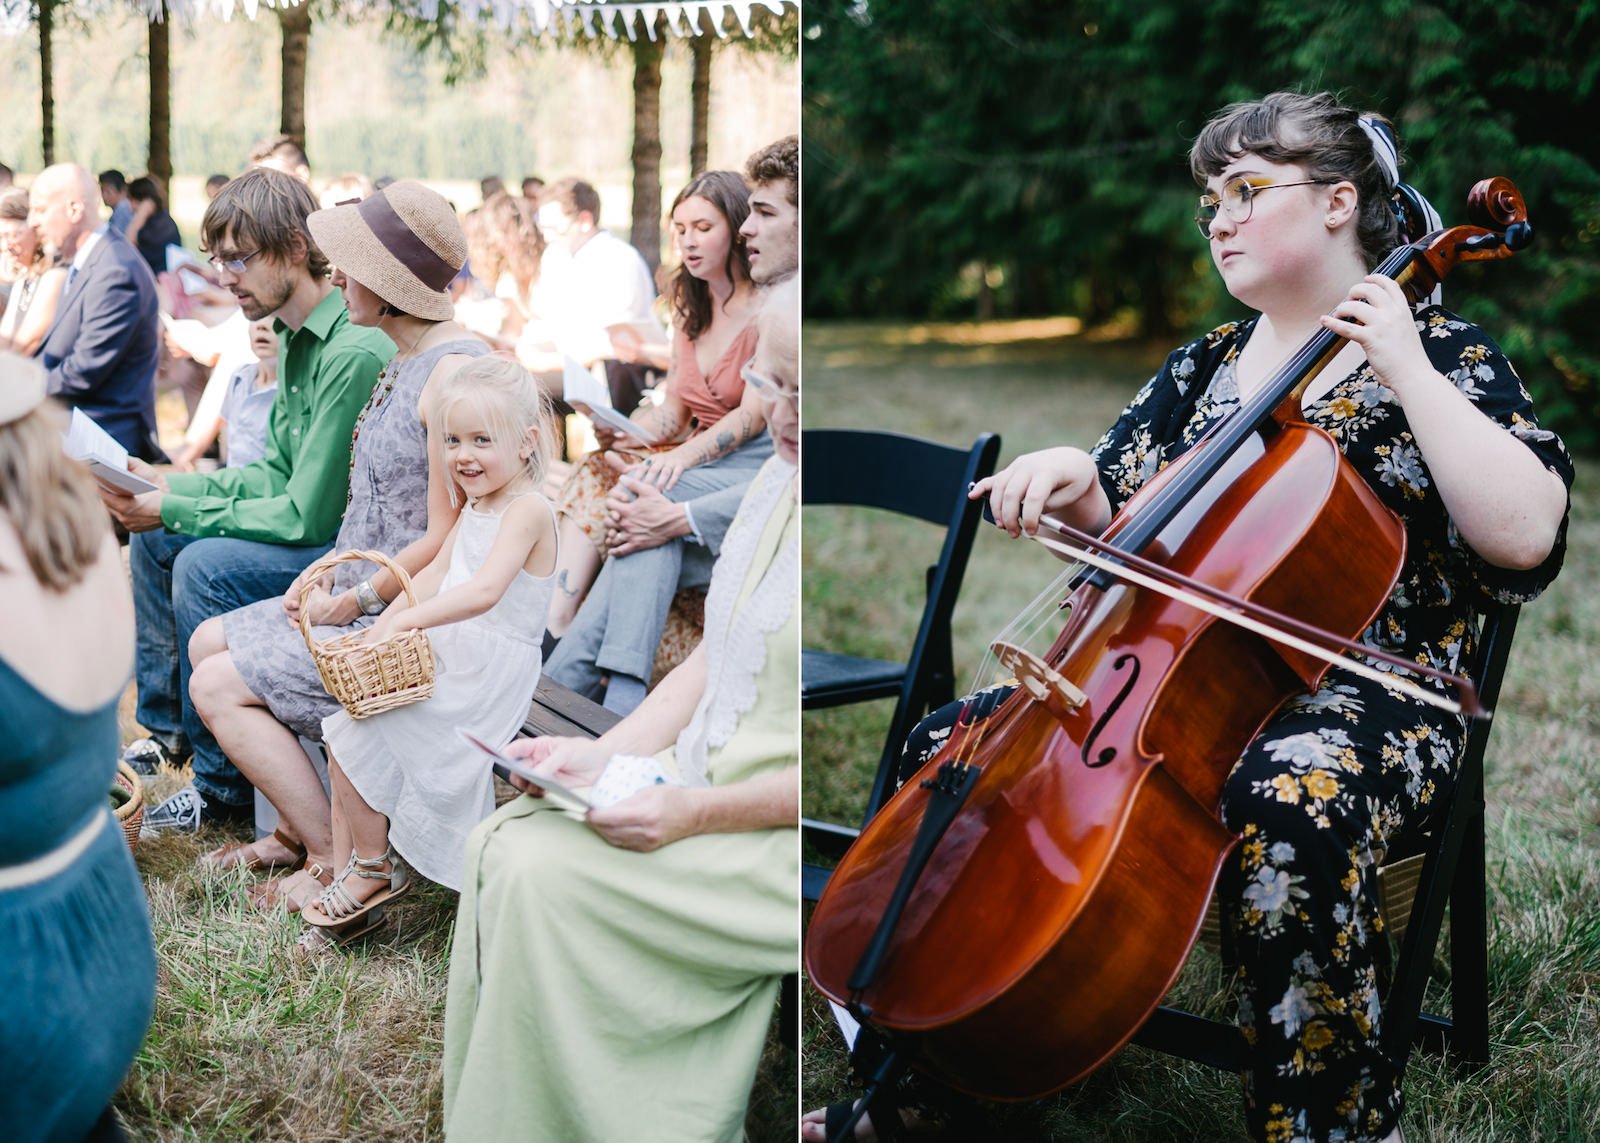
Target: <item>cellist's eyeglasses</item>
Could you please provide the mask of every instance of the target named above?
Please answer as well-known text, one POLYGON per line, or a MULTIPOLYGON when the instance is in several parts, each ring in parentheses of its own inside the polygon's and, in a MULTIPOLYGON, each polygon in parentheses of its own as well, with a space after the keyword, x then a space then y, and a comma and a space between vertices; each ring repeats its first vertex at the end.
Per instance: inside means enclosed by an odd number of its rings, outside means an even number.
POLYGON ((1220 210, 1233 222, 1242 224, 1250 219, 1255 196, 1266 190, 1309 185, 1325 185, 1332 180, 1304 180, 1300 182, 1255 184, 1241 175, 1224 183, 1219 195, 1200 195, 1195 220, 1202 236, 1209 240, 1211 236, 1211 224, 1220 210))

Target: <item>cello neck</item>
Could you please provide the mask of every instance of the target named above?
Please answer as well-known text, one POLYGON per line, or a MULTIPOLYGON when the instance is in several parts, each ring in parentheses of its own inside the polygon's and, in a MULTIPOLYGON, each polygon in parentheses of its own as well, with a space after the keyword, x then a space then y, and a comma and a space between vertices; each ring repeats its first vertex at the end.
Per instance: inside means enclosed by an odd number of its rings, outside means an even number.
MULTIPOLYGON (((1346 339, 1320 328, 1240 407, 1213 428, 1179 475, 1159 491, 1145 508, 1118 533, 1118 547, 1137 553, 1143 551, 1180 511, 1198 489, 1206 485, 1244 443, 1270 424, 1288 414, 1299 417, 1300 399, 1310 383, 1343 347, 1346 339)), ((1415 247, 1408 245, 1397 248, 1373 271, 1398 280, 1413 301, 1431 291, 1436 280, 1427 273, 1427 264, 1415 257, 1415 247)), ((1098 578, 1098 572, 1084 572, 1085 578, 1098 578)))

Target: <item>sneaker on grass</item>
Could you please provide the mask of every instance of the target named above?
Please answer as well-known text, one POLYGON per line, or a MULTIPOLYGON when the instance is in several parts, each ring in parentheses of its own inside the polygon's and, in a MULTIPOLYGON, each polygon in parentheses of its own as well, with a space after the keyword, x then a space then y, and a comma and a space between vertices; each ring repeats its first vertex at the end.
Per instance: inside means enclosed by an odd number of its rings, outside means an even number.
POLYGON ((253 805, 234 805, 206 799, 192 785, 181 788, 145 815, 140 836, 154 836, 164 833, 195 833, 204 825, 214 823, 239 823, 253 820, 253 805))
POLYGON ((145 737, 130 743, 122 753, 121 760, 141 776, 152 776, 158 773, 163 765, 176 770, 188 762, 188 754, 176 751, 155 737, 145 737))

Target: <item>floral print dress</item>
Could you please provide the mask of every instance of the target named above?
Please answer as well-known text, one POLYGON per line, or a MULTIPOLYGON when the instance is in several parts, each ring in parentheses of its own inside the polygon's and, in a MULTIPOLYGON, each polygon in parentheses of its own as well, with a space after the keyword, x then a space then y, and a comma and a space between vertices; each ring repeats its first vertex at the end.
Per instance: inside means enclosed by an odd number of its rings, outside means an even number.
MULTIPOLYGON (((1387 851, 1426 834, 1454 784, 1465 727, 1461 719, 1347 672, 1332 670, 1317 693, 1285 702, 1244 754, 1224 786, 1222 820, 1244 840, 1223 875, 1218 894, 1234 931, 1240 1026, 1253 1052, 1244 1087, 1252 1136, 1272 1143, 1379 1141, 1399 1122, 1401 1076, 1380 1050, 1381 999, 1390 957, 1377 906, 1376 868, 1387 851)), ((1467 546, 1448 516, 1399 403, 1364 363, 1304 409, 1308 421, 1330 433, 1345 456, 1404 523, 1409 544, 1399 582, 1361 642, 1452 673, 1470 661, 1477 633, 1477 610, 1486 602, 1531 600, 1555 577, 1565 552, 1565 524, 1545 564, 1526 572, 1493 568, 1467 546)), ((1114 510, 1240 404, 1233 366, 1254 325, 1253 320, 1223 326, 1172 353, 1092 451, 1114 510)), ((1433 365, 1490 418, 1518 437, 1570 487, 1573 466, 1558 436, 1538 426, 1528 394, 1505 356, 1479 328, 1431 305, 1417 311, 1418 327, 1433 365)), ((907 741, 905 771, 913 771, 947 736, 963 700, 930 714, 907 741)), ((1001 687, 984 694, 976 712, 986 716, 1008 693, 1001 687)))

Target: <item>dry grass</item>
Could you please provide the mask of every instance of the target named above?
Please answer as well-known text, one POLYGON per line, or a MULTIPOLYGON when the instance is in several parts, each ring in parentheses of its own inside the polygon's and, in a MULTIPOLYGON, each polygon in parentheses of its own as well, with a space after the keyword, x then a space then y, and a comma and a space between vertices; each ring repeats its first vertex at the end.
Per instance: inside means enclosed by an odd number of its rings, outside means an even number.
MULTIPOLYGON (((1600 751, 1600 601, 1592 589, 1600 572, 1600 495, 1593 487, 1596 465, 1581 463, 1565 573, 1543 598, 1524 609, 1488 754, 1491 1065, 1474 1075, 1459 1074, 1437 1056, 1418 1053, 1408 1073, 1407 1142, 1595 1140, 1600 1110, 1600 773, 1592 763, 1600 751)), ((813 325, 806 328, 805 422, 810 427, 892 428, 964 446, 982 429, 1003 433, 1002 463, 1022 452, 1059 443, 1088 445, 1160 359, 1150 353, 998 326, 977 339, 932 327, 813 325)), ((1127 1048, 1085 1083, 1035 1105, 982 1105, 962 1140, 1173 1141, 1243 1139, 1242 1101, 1234 1077, 1139 1048, 1127 1048)), ((887 657, 902 656, 921 608, 921 567, 935 558, 937 537, 916 524, 904 528, 851 509, 806 510, 803 591, 807 644, 887 657)), ((804 812, 833 820, 850 820, 864 802, 891 707, 881 703, 806 714, 804 721, 804 812)), ((976 545, 955 620, 957 678, 970 678, 985 642, 1060 570, 1055 561, 984 529, 976 545)), ((812 1108, 851 1092, 840 1038, 820 997, 807 985, 802 1004, 803 1105, 812 1108)), ((1223 1016, 1216 961, 1197 953, 1177 985, 1184 1007, 1223 1016)))

